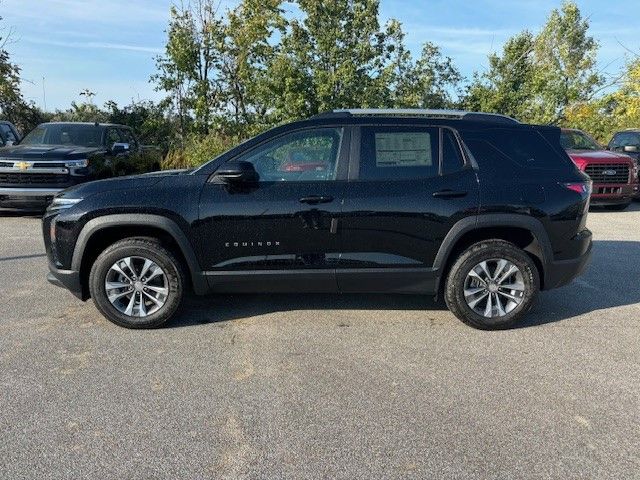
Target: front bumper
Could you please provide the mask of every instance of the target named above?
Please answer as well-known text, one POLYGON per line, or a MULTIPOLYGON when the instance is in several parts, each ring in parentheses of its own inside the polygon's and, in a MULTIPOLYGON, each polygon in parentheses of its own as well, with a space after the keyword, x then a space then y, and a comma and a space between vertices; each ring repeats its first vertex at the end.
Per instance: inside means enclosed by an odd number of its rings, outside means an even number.
POLYGON ((56 268, 50 264, 49 267, 50 272, 47 275, 48 282, 59 287, 67 289, 75 296, 83 301, 88 299, 87 292, 84 291, 80 277, 80 273, 72 270, 61 270, 56 268))
POLYGON ((54 196, 65 189, 60 187, 54 188, 26 188, 0 187, 0 208, 21 209, 29 209, 33 208, 44 209, 50 204, 54 196))
POLYGON ((4 187, 0 187, 0 198, 5 196, 12 197, 31 198, 38 197, 43 198, 52 197, 63 190, 65 188, 22 188, 4 187))
POLYGON ((590 202, 590 206, 612 205, 630 203, 634 197, 638 195, 638 191, 639 187, 637 183, 635 184, 626 184, 622 185, 616 184, 594 184, 590 202))

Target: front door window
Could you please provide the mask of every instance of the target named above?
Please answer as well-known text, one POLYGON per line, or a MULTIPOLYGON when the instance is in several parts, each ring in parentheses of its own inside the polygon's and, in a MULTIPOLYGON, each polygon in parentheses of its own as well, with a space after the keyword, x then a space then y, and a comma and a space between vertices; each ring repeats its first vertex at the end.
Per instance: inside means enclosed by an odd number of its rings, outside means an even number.
POLYGON ((337 161, 342 139, 342 128, 325 128, 296 132, 282 136, 258 147, 233 161, 244 161, 252 163, 259 175, 259 182, 311 182, 335 180, 337 171, 337 161))

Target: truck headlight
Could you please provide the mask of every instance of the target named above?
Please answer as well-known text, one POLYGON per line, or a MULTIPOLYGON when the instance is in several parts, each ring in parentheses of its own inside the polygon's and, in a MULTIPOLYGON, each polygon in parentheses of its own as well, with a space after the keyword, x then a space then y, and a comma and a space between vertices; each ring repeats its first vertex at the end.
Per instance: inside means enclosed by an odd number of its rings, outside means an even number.
POLYGON ((65 162, 65 166, 69 168, 84 168, 88 166, 89 164, 89 160, 87 159, 84 159, 80 160, 73 160, 65 162))

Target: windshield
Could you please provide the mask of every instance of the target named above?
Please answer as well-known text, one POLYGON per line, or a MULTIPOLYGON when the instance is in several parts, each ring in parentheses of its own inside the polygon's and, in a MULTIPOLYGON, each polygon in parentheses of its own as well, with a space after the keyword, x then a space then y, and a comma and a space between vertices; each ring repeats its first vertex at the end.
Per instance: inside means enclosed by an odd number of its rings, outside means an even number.
POLYGON ((37 127, 23 138, 21 145, 66 145, 90 147, 97 147, 102 145, 102 136, 103 128, 100 126, 84 124, 44 124, 37 127))
POLYGON ((566 150, 602 150, 602 147, 586 134, 582 132, 574 131, 561 132, 561 145, 566 150))

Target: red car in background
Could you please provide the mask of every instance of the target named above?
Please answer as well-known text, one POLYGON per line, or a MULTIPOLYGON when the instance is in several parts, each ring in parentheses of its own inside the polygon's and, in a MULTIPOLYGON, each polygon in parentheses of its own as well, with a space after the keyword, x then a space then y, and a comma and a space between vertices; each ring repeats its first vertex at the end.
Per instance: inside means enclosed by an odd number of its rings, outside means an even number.
POLYGON ((636 162, 629 156, 619 153, 607 151, 591 137, 580 130, 568 129, 563 129, 561 135, 561 144, 577 167, 587 174, 593 182, 593 191, 591 197, 591 205, 604 207, 613 210, 623 210, 627 208, 638 192, 638 168, 636 162))

